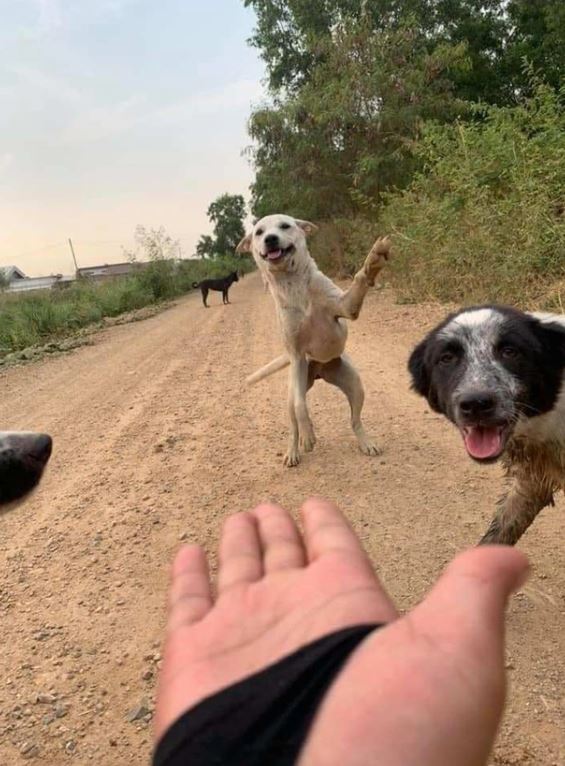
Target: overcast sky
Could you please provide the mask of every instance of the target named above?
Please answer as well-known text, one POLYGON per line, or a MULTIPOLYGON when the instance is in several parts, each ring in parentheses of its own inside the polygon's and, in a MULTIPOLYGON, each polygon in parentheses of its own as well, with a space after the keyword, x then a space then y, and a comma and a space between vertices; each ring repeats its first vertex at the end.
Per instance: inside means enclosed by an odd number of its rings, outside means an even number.
POLYGON ((247 194, 252 172, 241 152, 249 143, 245 126, 252 105, 261 102, 263 67, 255 51, 246 45, 255 21, 251 12, 244 9, 242 0, 25 0, 0 0, 0 265, 17 265, 30 275, 73 271, 66 239, 72 236, 80 266, 122 260, 121 245, 131 246, 135 225, 165 226, 172 236, 180 239, 185 256, 192 253, 198 236, 209 228, 205 212, 210 201, 223 192, 247 194))

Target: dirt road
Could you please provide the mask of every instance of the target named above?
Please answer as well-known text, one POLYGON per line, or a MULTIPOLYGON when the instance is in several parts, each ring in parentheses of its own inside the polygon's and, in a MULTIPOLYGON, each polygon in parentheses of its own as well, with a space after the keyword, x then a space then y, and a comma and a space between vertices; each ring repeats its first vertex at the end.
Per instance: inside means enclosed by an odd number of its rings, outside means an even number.
MULTIPOLYGON (((385 451, 379 459, 362 457, 349 430, 346 402, 336 390, 318 383, 311 394, 311 408, 319 442, 296 470, 281 466, 286 440, 286 376, 282 373, 246 391, 243 377, 277 355, 280 347, 270 300, 256 274, 232 289, 233 305, 224 307, 213 297, 206 311, 195 294, 150 320, 103 330, 94 344, 67 355, 0 373, 2 429, 31 427, 52 433, 56 445, 49 472, 37 494, 16 510, 0 515, 0 613, 2 644, 0 667, 0 764, 19 764, 29 759, 54 766, 66 763, 112 766, 148 763, 151 746, 151 712, 158 663, 168 562, 181 539, 198 540, 212 551, 223 516, 269 496, 295 510, 305 496, 317 492, 334 498, 349 515, 394 597, 406 609, 420 598, 451 556, 480 537, 503 485, 499 469, 474 466, 464 455, 457 433, 409 391, 405 363, 410 346, 442 313, 441 307, 398 307, 386 292, 372 292, 359 321, 351 326, 349 349, 362 374, 367 394, 364 421, 385 451)), ((513 600, 509 620, 510 705, 493 763, 526 766, 563 766, 565 759, 565 578, 563 529, 565 505, 560 498, 556 508, 543 513, 521 544, 535 568, 531 581, 513 600)))

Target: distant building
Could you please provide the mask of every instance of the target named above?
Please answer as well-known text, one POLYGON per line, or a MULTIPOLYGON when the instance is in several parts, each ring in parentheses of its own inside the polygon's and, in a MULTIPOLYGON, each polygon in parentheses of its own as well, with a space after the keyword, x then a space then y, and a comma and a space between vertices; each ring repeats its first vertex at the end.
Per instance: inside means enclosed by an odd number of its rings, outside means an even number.
POLYGON ((99 281, 128 276, 147 267, 148 262, 126 262, 111 264, 107 264, 89 267, 78 268, 76 273, 78 279, 84 278, 99 281))
POLYGON ((8 266, 4 267, 0 267, 0 271, 7 283, 6 291, 11 293, 50 289, 54 287, 63 287, 75 281, 75 277, 60 274, 38 277, 28 277, 22 270, 15 266, 8 266))
POLYGON ((17 266, 10 266, 0 267, 0 275, 5 279, 8 284, 10 284, 15 281, 21 280, 27 278, 24 272, 20 270, 17 266))

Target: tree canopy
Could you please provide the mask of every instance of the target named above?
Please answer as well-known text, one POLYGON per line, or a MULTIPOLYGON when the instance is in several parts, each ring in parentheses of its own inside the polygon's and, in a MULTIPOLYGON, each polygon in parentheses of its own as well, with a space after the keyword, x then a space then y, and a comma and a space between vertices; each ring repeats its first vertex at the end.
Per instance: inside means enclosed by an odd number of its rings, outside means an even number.
POLYGON ((201 235, 196 247, 196 253, 201 257, 213 257, 233 254, 237 245, 245 234, 244 223, 246 207, 244 198, 240 195, 223 194, 210 204, 207 211, 208 218, 213 224, 213 235, 201 235))
POLYGON ((531 93, 529 71, 525 61, 551 86, 558 88, 565 66, 565 5, 559 0, 361 0, 243 0, 257 15, 257 24, 250 43, 258 49, 266 65, 270 99, 252 113, 249 125, 256 176, 252 191, 252 209, 256 216, 274 210, 320 219, 354 215, 379 205, 383 192, 406 187, 420 165, 413 148, 427 122, 450 123, 462 118, 482 119, 472 104, 479 102, 501 106, 514 106, 531 93))

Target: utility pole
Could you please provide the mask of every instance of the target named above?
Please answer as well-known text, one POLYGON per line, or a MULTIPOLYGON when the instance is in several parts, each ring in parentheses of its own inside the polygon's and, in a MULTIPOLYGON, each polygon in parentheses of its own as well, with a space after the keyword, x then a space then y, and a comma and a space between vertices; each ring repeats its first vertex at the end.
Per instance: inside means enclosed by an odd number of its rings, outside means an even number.
POLYGON ((75 266, 76 273, 78 276, 78 266, 71 238, 68 239, 68 240, 73 259, 75 266))

